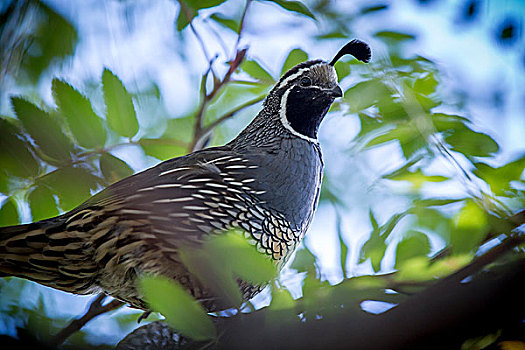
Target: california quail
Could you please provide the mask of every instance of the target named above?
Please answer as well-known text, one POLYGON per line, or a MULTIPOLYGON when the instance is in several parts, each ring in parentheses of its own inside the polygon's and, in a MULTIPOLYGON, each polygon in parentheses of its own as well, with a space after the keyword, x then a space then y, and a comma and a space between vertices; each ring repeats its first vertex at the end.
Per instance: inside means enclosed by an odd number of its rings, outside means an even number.
MULTIPOLYGON (((197 283, 180 261, 177 248, 186 242, 199 242, 204 236, 231 228, 238 228, 244 231, 261 253, 267 254, 281 268, 303 237, 312 219, 319 197, 323 166, 322 156, 317 137, 318 128, 335 98, 343 96, 333 65, 342 55, 351 54, 365 63, 370 60, 370 50, 367 44, 354 39, 343 47, 330 63, 319 60, 302 62, 285 73, 266 98, 262 109, 250 124, 233 140, 224 146, 209 148, 169 160, 113 184, 78 207, 60 216, 33 223, 0 228, 0 276, 18 276, 64 291, 83 294, 102 291, 137 308, 147 309, 136 287, 136 276, 143 273, 159 274, 172 278, 182 284, 198 299, 214 300, 197 283)), ((261 289, 247 285, 240 288, 244 298, 249 299, 261 289)), ((217 308, 213 301, 202 303, 210 311, 217 308)))

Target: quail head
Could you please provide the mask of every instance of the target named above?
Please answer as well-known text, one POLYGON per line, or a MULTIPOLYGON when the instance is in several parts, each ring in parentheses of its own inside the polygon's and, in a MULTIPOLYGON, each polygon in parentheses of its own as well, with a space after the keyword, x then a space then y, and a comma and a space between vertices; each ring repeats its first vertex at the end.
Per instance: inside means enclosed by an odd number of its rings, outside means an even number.
MULTIPOLYGON (((334 100, 342 95, 333 64, 342 56, 348 53, 366 63, 370 58, 370 50, 367 44, 354 39, 343 47, 331 62, 312 60, 298 64, 283 75, 266 97, 262 109, 248 126, 234 139, 224 146, 205 149, 166 161, 111 185, 76 208, 60 216, 29 224, 0 228, 0 276, 18 276, 64 291, 79 294, 103 292, 143 310, 147 307, 137 286, 137 277, 143 274, 163 275, 180 283, 211 312, 219 308, 216 298, 188 270, 181 261, 179 250, 182 245, 198 244, 211 234, 217 234, 233 228, 242 230, 260 252, 282 267, 304 236, 311 221, 319 198, 323 167, 322 157, 317 136, 319 126, 334 100)), ((243 298, 247 300, 260 291, 261 287, 238 281, 243 298)))

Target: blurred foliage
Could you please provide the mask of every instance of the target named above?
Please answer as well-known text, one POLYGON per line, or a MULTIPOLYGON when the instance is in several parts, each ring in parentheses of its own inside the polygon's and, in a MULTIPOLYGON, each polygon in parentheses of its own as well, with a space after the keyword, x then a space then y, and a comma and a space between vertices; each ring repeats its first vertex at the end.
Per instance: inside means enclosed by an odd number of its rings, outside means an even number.
MULTIPOLYGON (((382 221, 372 207, 369 212, 370 233, 360 248, 359 263, 368 265, 376 274, 345 279, 337 285, 331 285, 324 279, 313 254, 305 247, 299 250, 290 266, 301 279, 301 298, 297 301, 279 282, 271 283, 271 301, 268 310, 289 310, 290 319, 300 316, 306 323, 327 312, 340 312, 343 304, 346 312, 363 312, 363 301, 383 302, 393 305, 470 262, 487 242, 498 243, 501 234, 510 234, 504 218, 525 205, 523 176, 525 154, 503 163, 496 157, 502 152, 493 137, 478 129, 461 107, 445 100, 441 92, 442 76, 436 63, 425 57, 405 54, 404 45, 418 39, 417 33, 390 30, 376 25, 373 40, 387 50, 368 65, 346 58, 335 65, 340 81, 353 83, 331 110, 348 118, 359 118, 360 130, 352 142, 351 151, 365 154, 381 148, 401 153, 404 163, 379 175, 378 182, 406 189, 400 195, 408 200, 409 205, 382 221), (465 188, 460 198, 427 193, 426 188, 455 182, 465 188), (458 171, 454 176, 436 172, 436 163, 451 164, 458 171), (389 247, 395 252, 392 269, 386 268, 385 256, 389 247), (436 240, 442 255, 436 251, 436 240)), ((211 89, 207 73, 199 72, 202 79, 198 96, 206 96, 191 114, 173 117, 156 116, 155 125, 164 125, 162 131, 150 127, 141 114, 141 101, 148 97, 159 110, 163 110, 159 90, 133 90, 107 67, 96 78, 102 95, 90 94, 87 88, 55 77, 50 88, 56 108, 34 94, 19 96, 9 92, 12 112, 0 119, 0 191, 4 197, 0 209, 0 226, 28 221, 27 211, 34 222, 74 208, 100 189, 133 173, 134 169, 114 151, 122 147, 132 147, 144 156, 162 160, 186 154, 204 137, 210 137, 212 145, 226 142, 222 122, 234 116, 236 112, 258 103, 278 78, 269 72, 262 61, 248 54, 236 67, 229 56, 221 68, 234 70, 228 80, 214 75, 211 89)), ((4 10, 0 30, 2 68, 1 85, 7 76, 19 84, 35 87, 43 72, 73 54, 78 40, 77 30, 70 21, 40 1, 12 1, 4 10)), ((241 302, 237 278, 261 285, 273 278, 273 269, 237 235, 231 234, 212 240, 199 249, 183 250, 181 256, 190 271, 204 284, 235 305, 241 302)), ((200 306, 181 286, 157 277, 145 277, 141 284, 152 308, 165 316, 168 323, 190 338, 206 339, 215 337, 213 324, 200 306)), ((339 11, 333 2, 325 0, 311 1, 308 6, 298 1, 262 1, 304 20, 322 24, 316 40, 343 42, 354 35, 353 22, 390 9, 388 4, 368 5, 347 13, 339 11)), ((37 306, 26 308, 15 301, 27 286, 15 279, 0 281, 3 318, 16 320, 18 329, 28 329, 35 334, 54 334, 66 321, 46 318, 45 303, 40 299, 37 306)), ((182 35, 192 35, 189 26, 203 14, 230 33, 242 33, 244 16, 220 13, 222 0, 193 1, 177 0, 178 13, 173 23, 182 35)), ((347 211, 341 191, 328 173, 323 183, 320 204, 336 208, 341 270, 344 277, 349 255, 342 221, 347 211)), ((281 74, 309 57, 302 49, 294 48, 282 62, 281 74)), ((500 31, 501 41, 517 40, 515 22, 505 22, 500 31)), ((479 17, 479 2, 465 2, 465 18, 479 17)), ((64 346, 86 344, 82 330, 64 346)), ((477 342, 493 344, 498 336, 488 335, 477 342)))

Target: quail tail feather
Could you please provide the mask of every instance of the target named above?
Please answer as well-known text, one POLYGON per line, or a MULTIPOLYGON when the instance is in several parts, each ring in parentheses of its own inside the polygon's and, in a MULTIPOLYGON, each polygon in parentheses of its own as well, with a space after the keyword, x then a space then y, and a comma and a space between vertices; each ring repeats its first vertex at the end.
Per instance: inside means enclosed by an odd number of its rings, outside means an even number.
POLYGON ((5 227, 0 227, 0 277, 14 276, 28 279, 50 287, 73 293, 82 294, 91 293, 96 266, 92 263, 84 248, 83 239, 77 232, 68 232, 63 230, 65 218, 57 217, 37 222, 28 224, 5 227))

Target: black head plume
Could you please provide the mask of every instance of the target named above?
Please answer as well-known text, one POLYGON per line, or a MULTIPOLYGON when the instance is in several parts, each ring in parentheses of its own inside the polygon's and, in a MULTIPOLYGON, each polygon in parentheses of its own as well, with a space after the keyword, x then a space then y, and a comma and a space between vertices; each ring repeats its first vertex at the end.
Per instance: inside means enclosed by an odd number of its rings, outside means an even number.
POLYGON ((333 66, 341 57, 347 54, 350 54, 359 60, 366 63, 370 61, 371 56, 371 52, 370 47, 366 43, 361 41, 357 39, 354 39, 342 47, 329 64, 329 65, 333 66))

